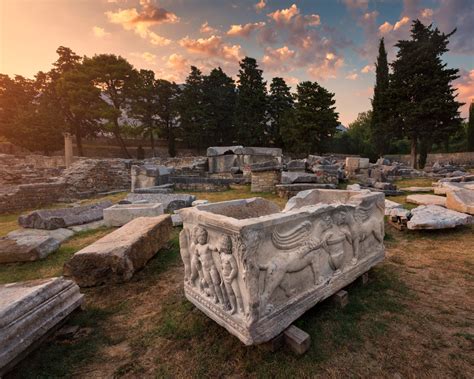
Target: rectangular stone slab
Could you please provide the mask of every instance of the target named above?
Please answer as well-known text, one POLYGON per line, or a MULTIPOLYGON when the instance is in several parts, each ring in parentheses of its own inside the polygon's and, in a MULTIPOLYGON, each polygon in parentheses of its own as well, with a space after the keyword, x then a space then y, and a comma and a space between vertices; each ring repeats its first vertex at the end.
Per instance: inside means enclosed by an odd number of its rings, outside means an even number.
POLYGON ((26 228, 46 229, 49 230, 84 224, 99 220, 103 218, 103 209, 113 206, 111 201, 104 201, 98 203, 74 207, 55 209, 48 209, 36 210, 26 215, 23 215, 19 217, 18 221, 20 225, 26 228))
POLYGON ((52 237, 45 235, 10 235, 6 237, 0 238, 0 264, 4 263, 23 262, 34 261, 45 258, 50 254, 56 251, 60 246, 60 242, 52 237))
POLYGON ((446 206, 446 198, 441 196, 425 194, 415 194, 411 195, 408 195, 405 200, 409 203, 411 203, 419 205, 431 205, 446 206))
POLYGON ((80 307, 83 301, 83 296, 79 291, 79 287, 72 281, 60 277, 39 280, 6 284, 0 285, 0 376, 9 370, 25 356, 48 332, 66 318, 71 312, 80 307))
POLYGON ((455 191, 449 191, 447 194, 446 204, 447 208, 460 212, 469 214, 474 216, 474 190, 468 189, 462 189, 455 191))
POLYGON ((147 263, 169 240, 172 224, 170 214, 156 217, 139 217, 74 254, 72 258, 64 264, 64 276, 72 278, 80 287, 88 287, 108 283, 118 283, 128 281, 136 271, 144 267, 147 263))
POLYGON ((163 207, 161 203, 148 203, 144 204, 118 204, 108 208, 104 209, 103 213, 104 215, 104 220, 107 226, 122 226, 134 219, 138 217, 154 217, 159 216, 163 214, 163 207))

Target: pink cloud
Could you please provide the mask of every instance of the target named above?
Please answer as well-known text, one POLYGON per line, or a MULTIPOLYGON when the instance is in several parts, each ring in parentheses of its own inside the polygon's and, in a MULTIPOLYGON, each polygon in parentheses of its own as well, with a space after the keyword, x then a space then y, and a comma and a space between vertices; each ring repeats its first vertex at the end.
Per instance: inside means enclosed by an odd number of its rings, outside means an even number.
POLYGON ((112 33, 107 32, 104 28, 96 26, 95 25, 92 29, 92 31, 95 37, 99 38, 103 38, 110 35, 112 33))
POLYGON ((347 8, 352 9, 367 9, 369 0, 344 0, 344 2, 347 8))
POLYGON ((460 77, 456 82, 454 86, 458 89, 458 101, 465 103, 461 108, 461 113, 462 117, 468 117, 468 112, 470 104, 474 101, 474 68, 469 71, 465 70, 461 70, 460 77))
POLYGON ((259 2, 254 5, 255 10, 256 8, 257 13, 261 12, 266 6, 266 4, 265 0, 260 0, 259 2))
POLYGON ((290 71, 287 65, 295 56, 296 52, 288 48, 288 46, 284 46, 277 49, 265 48, 265 54, 262 59, 262 63, 266 69, 276 72, 286 72, 290 71))
POLYGON ((217 34, 218 32, 218 30, 217 29, 210 26, 207 21, 206 22, 202 24, 200 28, 200 32, 204 34, 217 34))
POLYGON ((180 46, 191 52, 219 58, 230 61, 238 61, 242 58, 241 47, 240 45, 229 45, 223 42, 222 37, 213 35, 208 38, 193 39, 187 36, 179 41, 180 46))
POLYGON ((363 67, 360 72, 366 74, 370 72, 374 72, 375 70, 375 66, 373 65, 367 65, 363 67))
POLYGON ((349 80, 357 80, 358 78, 358 73, 354 71, 352 71, 346 75, 345 78, 349 80))
POLYGON ((338 57, 331 53, 328 53, 325 59, 319 64, 314 64, 310 65, 307 71, 308 75, 309 75, 316 80, 326 80, 331 78, 335 78, 338 71, 344 64, 344 60, 342 57, 338 57))
POLYGON ((228 30, 226 34, 230 36, 234 36, 247 37, 254 31, 262 28, 267 24, 264 22, 257 22, 255 23, 250 23, 242 25, 238 24, 231 25, 230 29, 228 30))

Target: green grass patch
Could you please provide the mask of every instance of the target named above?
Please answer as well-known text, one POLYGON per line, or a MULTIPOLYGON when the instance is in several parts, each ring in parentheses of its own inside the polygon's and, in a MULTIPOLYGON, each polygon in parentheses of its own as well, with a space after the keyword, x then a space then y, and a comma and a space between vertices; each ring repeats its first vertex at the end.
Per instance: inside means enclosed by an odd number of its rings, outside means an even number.
POLYGON ((105 227, 99 229, 81 232, 77 234, 63 244, 59 249, 42 260, 31 262, 25 262, 0 265, 0 284, 53 277, 62 275, 63 267, 64 263, 71 258, 74 253, 93 242, 107 234, 114 229, 105 227))

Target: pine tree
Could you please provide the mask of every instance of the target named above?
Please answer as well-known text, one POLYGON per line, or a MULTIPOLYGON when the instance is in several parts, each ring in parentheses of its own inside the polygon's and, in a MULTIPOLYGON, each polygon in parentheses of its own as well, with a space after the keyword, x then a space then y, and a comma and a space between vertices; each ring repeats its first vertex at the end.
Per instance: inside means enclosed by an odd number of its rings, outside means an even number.
POLYGON ((474 101, 470 103, 469 112, 469 117, 467 127, 467 151, 474 151, 474 101))
POLYGON ((157 113, 158 109, 157 105, 158 99, 155 75, 152 70, 140 70, 136 76, 136 80, 132 82, 128 89, 128 99, 130 106, 130 115, 134 118, 140 121, 142 132, 144 136, 149 137, 153 156, 155 156, 155 136, 158 130, 157 113))
POLYGON ((168 143, 168 154, 173 158, 176 154, 176 145, 175 145, 178 115, 180 91, 178 85, 162 79, 158 79, 156 82, 156 91, 158 99, 157 106, 157 111, 159 131, 161 136, 167 139, 168 143))
POLYGON ((265 133, 266 125, 266 116, 267 98, 266 83, 263 79, 262 72, 258 67, 256 60, 254 58, 246 57, 240 62, 240 67, 238 77, 238 91, 235 115, 235 122, 239 143, 248 146, 260 146, 265 145, 267 141, 267 137, 265 133))
POLYGON ((294 112, 290 112, 283 123, 283 127, 282 134, 285 146, 290 151, 308 154, 315 153, 322 153, 328 142, 334 135, 339 124, 338 119, 338 114, 335 110, 335 106, 334 93, 331 93, 321 86, 316 82, 305 81, 297 85, 297 92, 295 96, 295 107, 294 112))
MULTIPOLYGON (((390 94, 393 107, 393 122, 403 136, 411 140, 411 161, 414 168, 419 167, 417 158, 419 144, 422 143, 422 151, 424 156, 428 153, 433 142, 444 141, 461 127, 461 121, 458 110, 460 105, 455 99, 455 90, 452 86, 452 81, 459 77, 457 69, 448 69, 440 57, 447 51, 448 39, 455 31, 448 34, 441 33, 437 28, 423 25, 419 20, 414 20, 412 27, 410 40, 402 40, 397 43, 398 51, 396 60, 392 63, 393 71, 390 83, 390 94)), ((422 156, 422 162, 426 159, 422 156)))
POLYGON ((199 150, 203 148, 206 138, 203 132, 204 117, 203 76, 200 70, 194 66, 191 66, 191 71, 186 80, 180 98, 179 105, 181 129, 183 133, 183 140, 187 143, 189 147, 195 147, 199 150))
POLYGON ((269 118, 268 133, 271 141, 276 146, 283 147, 283 141, 281 131, 283 120, 286 114, 293 109, 293 98, 290 92, 290 88, 286 83, 282 77, 274 77, 270 85, 270 93, 268 97, 268 114, 269 118))
POLYGON ((374 97, 372 101, 372 117, 370 126, 371 128, 371 139, 376 151, 379 156, 382 156, 387 153, 389 147, 390 135, 389 125, 390 117, 390 109, 388 93, 389 87, 389 69, 387 59, 387 55, 384 44, 384 39, 382 38, 379 45, 379 51, 376 64, 376 81, 374 89, 374 97))
POLYGON ((207 145, 231 145, 236 137, 235 129, 233 123, 236 98, 236 89, 234 80, 225 74, 220 67, 212 70, 209 75, 204 77, 203 82, 204 110, 205 112, 204 117, 203 132, 206 136, 207 145))
POLYGON ((103 112, 102 116, 109 121, 108 126, 115 137, 125 157, 132 158, 127 149, 124 141, 122 137, 123 129, 127 126, 123 119, 126 115, 128 104, 128 91, 127 89, 136 78, 136 72, 128 61, 122 57, 111 54, 100 54, 90 58, 85 57, 83 61, 84 68, 91 79, 95 86, 101 88, 103 94, 106 98, 107 106, 103 108, 103 112))

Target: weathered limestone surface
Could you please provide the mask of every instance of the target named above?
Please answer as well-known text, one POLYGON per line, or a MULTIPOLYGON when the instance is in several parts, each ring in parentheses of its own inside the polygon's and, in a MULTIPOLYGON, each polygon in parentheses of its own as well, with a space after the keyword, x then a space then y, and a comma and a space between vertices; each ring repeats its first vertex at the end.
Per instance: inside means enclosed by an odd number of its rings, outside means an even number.
POLYGON ((285 172, 282 172, 281 181, 282 184, 305 183, 318 183, 318 177, 312 173, 288 171, 285 172))
POLYGON ((52 237, 45 235, 33 235, 16 235, 0 238, 0 263, 9 263, 16 262, 35 261, 44 258, 55 251, 60 247, 60 243, 52 237))
POLYGON ((37 210, 25 215, 20 216, 18 220, 19 224, 25 228, 46 229, 50 230, 88 223, 99 220, 103 218, 103 210, 111 206, 113 202, 109 201, 103 201, 103 202, 75 207, 55 209, 47 210, 49 209, 37 210))
POLYGON ((71 229, 61 228, 52 230, 36 229, 26 228, 24 229, 19 229, 8 233, 7 237, 12 238, 20 238, 30 236, 46 236, 51 237, 58 241, 61 244, 74 235, 74 233, 71 229))
POLYGON ((64 264, 64 275, 71 278, 81 287, 95 286, 105 283, 116 283, 128 281, 138 269, 143 268, 148 261, 168 242, 172 226, 170 214, 156 217, 143 217, 137 218, 74 254, 72 258, 64 264))
POLYGON ((154 187, 158 185, 163 185, 169 183, 169 178, 172 170, 169 168, 164 166, 147 164, 142 166, 134 165, 131 168, 131 190, 133 193, 137 189, 154 187))
POLYGON ((317 303, 337 292, 384 259, 384 195, 379 193, 333 190, 309 190, 300 193, 289 201, 284 211, 280 211, 276 204, 260 198, 213 203, 180 210, 184 225, 180 237, 180 248, 185 270, 184 287, 186 297, 203 312, 248 345, 266 342, 284 331, 292 322, 317 303))
POLYGON ((104 209, 104 220, 107 226, 122 226, 134 219, 140 217, 153 217, 158 216, 163 214, 163 208, 162 204, 158 203, 148 203, 146 204, 118 204, 108 208, 104 209))
POLYGON ((9 370, 27 354, 45 334, 57 325, 82 304, 83 298, 79 291, 79 287, 72 281, 60 277, 54 278, 0 285, 0 377, 9 370))
POLYGON ((400 204, 396 202, 386 199, 385 200, 385 215, 390 215, 392 209, 403 209, 403 206, 400 204))
POLYGON ((133 203, 141 202, 142 203, 161 203, 163 206, 165 212, 171 212, 175 210, 187 207, 190 207, 192 203, 197 198, 193 195, 183 194, 140 194, 132 193, 127 196, 126 201, 133 203))
POLYGON ((336 189, 336 184, 314 183, 295 183, 293 184, 280 184, 275 186, 277 193, 279 197, 288 199, 298 194, 299 192, 311 189, 336 189))
POLYGON ((441 196, 434 195, 420 194, 412 194, 414 195, 409 195, 406 197, 406 201, 410 203, 421 205, 433 205, 446 206, 446 198, 441 196))
POLYGON ((447 209, 443 207, 435 205, 423 205, 411 210, 412 217, 407 224, 408 229, 440 229, 453 228, 462 225, 469 225, 472 221, 472 216, 462 213, 447 209))
POLYGON ((458 182, 438 182, 434 188, 434 193, 437 195, 445 195, 449 192, 451 191, 455 191, 464 189, 467 190, 474 191, 474 183, 470 182, 456 183, 458 182))
POLYGON ((467 213, 474 216, 474 190, 461 189, 456 191, 449 191, 446 196, 446 207, 453 210, 460 212, 467 213))
POLYGON ((104 221, 103 219, 101 220, 95 221, 85 224, 79 225, 75 225, 68 228, 69 229, 75 233, 92 230, 98 229, 106 226, 104 221))

